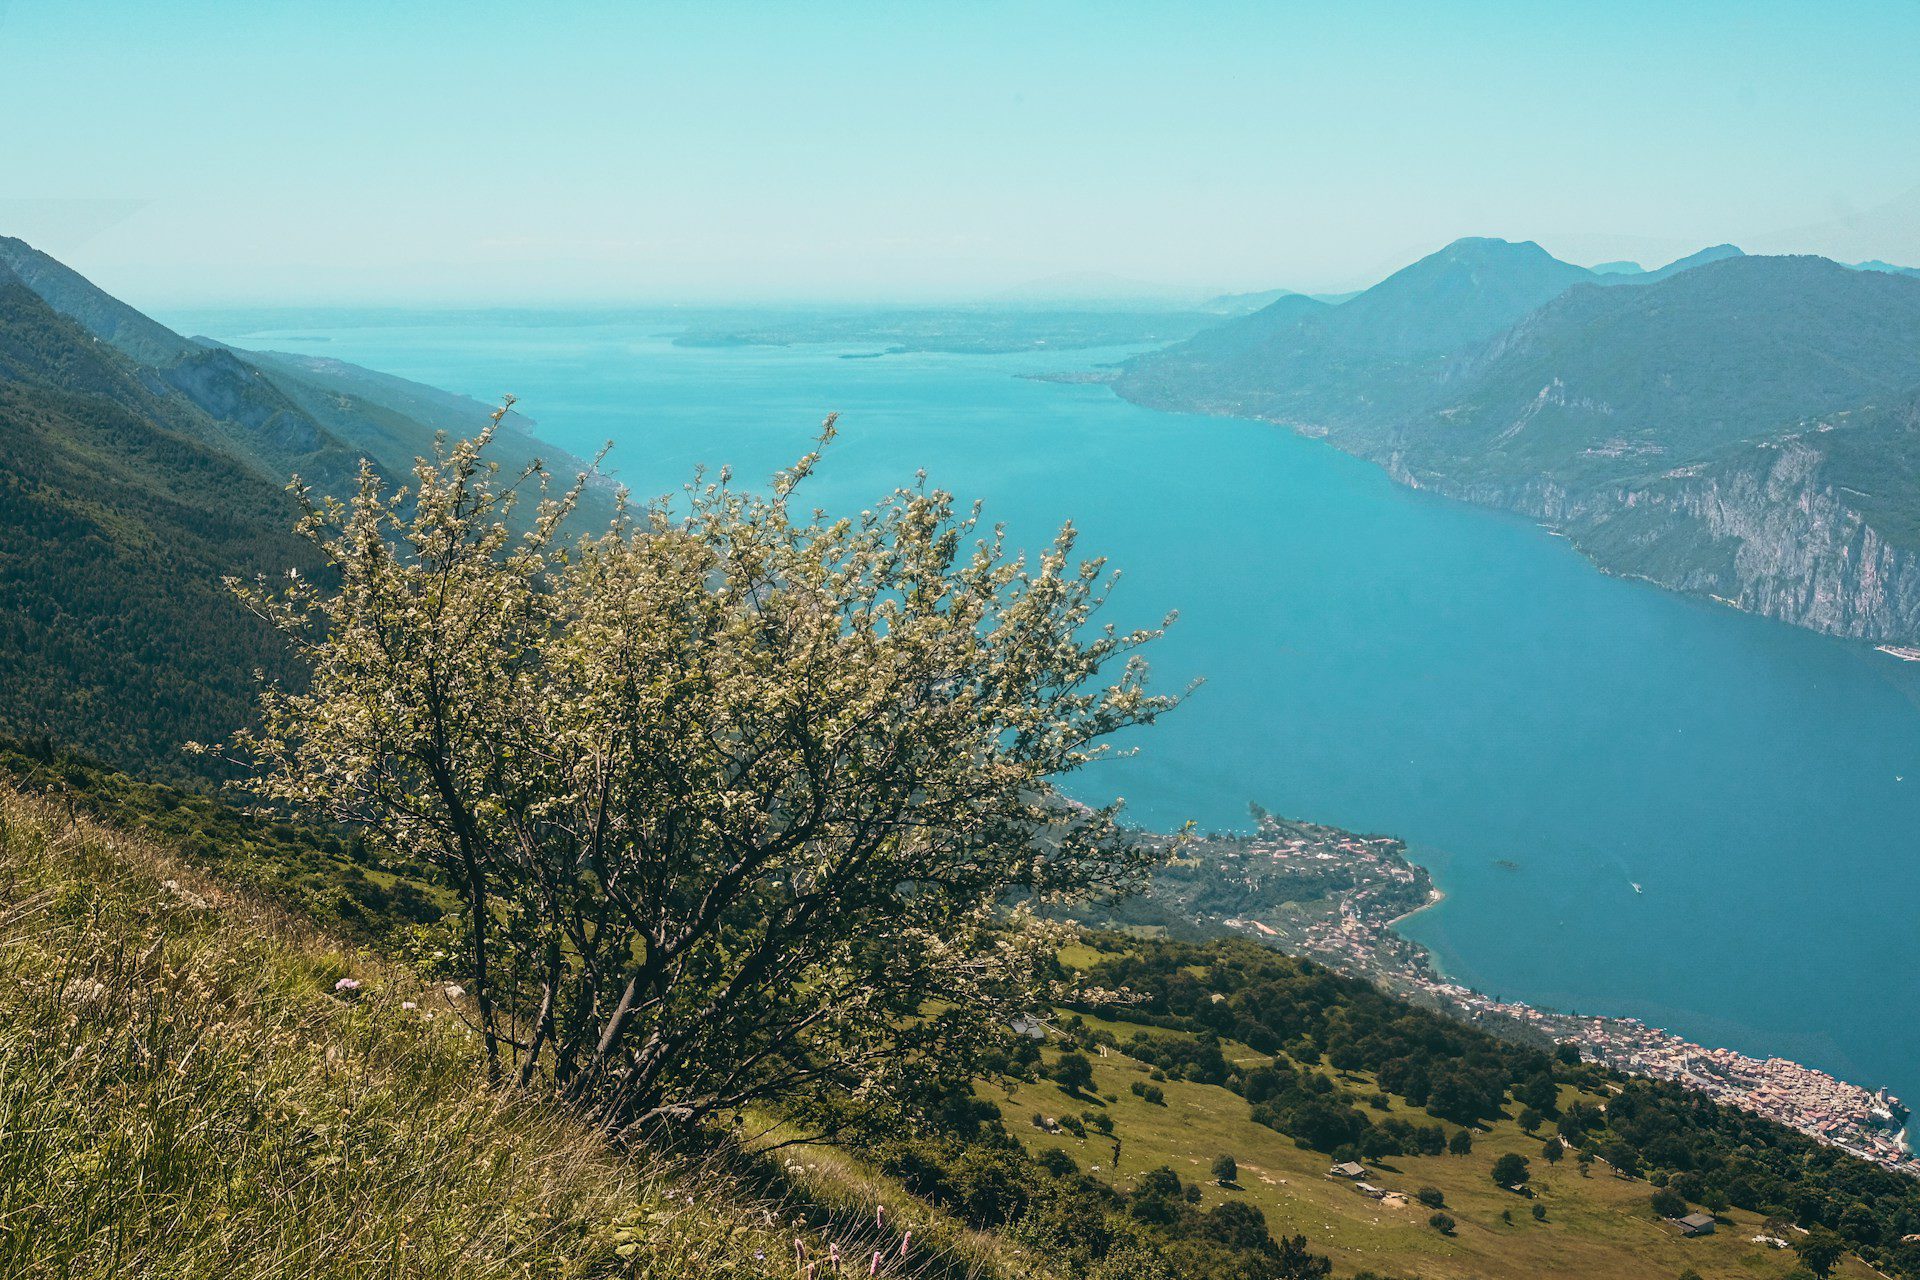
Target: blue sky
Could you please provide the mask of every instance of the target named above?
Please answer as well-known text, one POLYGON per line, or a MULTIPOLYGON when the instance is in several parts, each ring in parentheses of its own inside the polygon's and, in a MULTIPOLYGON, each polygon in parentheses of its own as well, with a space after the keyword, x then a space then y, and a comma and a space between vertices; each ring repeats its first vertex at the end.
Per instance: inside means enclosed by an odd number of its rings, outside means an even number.
POLYGON ((493 3, 488 0, 0 0, 0 229, 27 237, 144 306, 239 302, 496 302, 985 297, 1055 273, 1105 273, 1188 289, 1353 288, 1464 233, 1531 239, 1572 260, 1666 259, 1708 243, 1920 262, 1920 100, 1912 71, 1920 4, 1222 3, 493 3))

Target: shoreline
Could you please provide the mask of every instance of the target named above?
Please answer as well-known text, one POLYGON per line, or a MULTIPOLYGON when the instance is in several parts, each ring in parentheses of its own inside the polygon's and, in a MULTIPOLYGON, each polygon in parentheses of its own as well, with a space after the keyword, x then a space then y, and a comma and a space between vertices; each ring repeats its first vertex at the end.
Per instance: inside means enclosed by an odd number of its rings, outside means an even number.
POLYGON ((1242 906, 1230 916, 1198 916, 1193 922, 1285 950, 1514 1040, 1577 1044, 1583 1057, 1626 1073, 1669 1081, 1770 1120, 1884 1168, 1920 1178, 1920 1166, 1904 1134, 1909 1109, 1886 1088, 1870 1089, 1781 1056, 1759 1057, 1697 1043, 1629 1016, 1562 1013, 1516 1000, 1497 1000, 1449 977, 1426 945, 1399 933, 1396 926, 1447 900, 1426 869, 1408 859, 1403 841, 1262 815, 1254 836, 1204 836, 1194 857, 1179 860, 1178 883, 1204 881, 1217 891, 1231 887, 1242 895, 1242 906))
POLYGON ((1576 1042, 1583 1057, 1626 1073, 1677 1083, 1720 1101, 1772 1120, 1871 1163, 1920 1178, 1920 1167, 1904 1131, 1910 1112, 1887 1088, 1870 1089, 1782 1056, 1759 1058, 1724 1047, 1706 1046, 1633 1017, 1607 1014, 1573 1014, 1536 1007, 1522 1000, 1497 1000, 1449 978, 1426 946, 1399 933, 1393 925, 1424 910, 1425 906, 1378 924, 1398 945, 1385 951, 1405 949, 1400 985, 1387 973, 1360 971, 1356 973, 1408 994, 1424 995, 1469 1023, 1506 1023, 1558 1042, 1576 1042))
MULTIPOLYGON (((1384 922, 1384 927, 1397 930, 1397 926, 1404 922, 1441 905, 1448 897, 1447 893, 1437 887, 1432 887, 1428 901, 1384 922)), ((1438 976, 1447 976, 1436 962, 1431 962, 1430 966, 1438 976)))

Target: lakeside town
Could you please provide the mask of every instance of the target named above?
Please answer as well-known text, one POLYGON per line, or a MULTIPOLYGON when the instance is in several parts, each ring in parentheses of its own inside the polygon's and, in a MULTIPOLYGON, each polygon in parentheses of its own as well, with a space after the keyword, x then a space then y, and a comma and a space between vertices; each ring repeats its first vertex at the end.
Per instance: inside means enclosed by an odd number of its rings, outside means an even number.
POLYGON ((1271 817, 1256 810, 1257 830, 1252 836, 1209 836, 1181 852, 1164 890, 1197 911, 1194 918, 1309 958, 1510 1037, 1577 1044, 1584 1057, 1625 1072, 1671 1081, 1790 1127, 1881 1166, 1920 1177, 1920 1167, 1903 1134, 1909 1110, 1888 1091, 1867 1089, 1787 1058, 1761 1058, 1697 1044, 1634 1018, 1565 1014, 1489 997, 1439 975, 1427 950, 1394 930, 1395 923, 1441 899, 1427 872, 1407 859, 1404 841, 1271 817))

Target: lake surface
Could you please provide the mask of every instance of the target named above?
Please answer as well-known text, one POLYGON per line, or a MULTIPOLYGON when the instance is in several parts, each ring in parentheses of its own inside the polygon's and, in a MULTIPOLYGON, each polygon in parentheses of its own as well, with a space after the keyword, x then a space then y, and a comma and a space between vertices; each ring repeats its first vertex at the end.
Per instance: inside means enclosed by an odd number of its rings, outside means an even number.
POLYGON ((1799 1059, 1920 1103, 1914 904, 1920 900, 1920 671, 1878 653, 1602 575, 1560 541, 1526 522, 1395 487, 1374 467, 1267 425, 1157 413, 1122 402, 1103 387, 1019 380, 1016 373, 1083 368, 1126 352, 843 359, 844 347, 676 349, 673 318, 559 319, 301 317, 265 333, 245 314, 174 318, 239 345, 333 356, 488 399, 511 390, 549 438, 583 455, 612 439, 616 470, 640 494, 675 488, 701 461, 763 476, 803 452, 825 412, 842 411, 842 432, 814 488, 821 506, 858 509, 924 467, 937 485, 974 498, 1030 546, 1068 516, 1125 572, 1115 614, 1130 624, 1178 607, 1181 620, 1151 655, 1164 688, 1207 679, 1188 704, 1139 739, 1140 753, 1083 777, 1075 790, 1090 800, 1122 793, 1139 822, 1245 828, 1250 801, 1291 816, 1403 836, 1449 897, 1406 924, 1451 974, 1491 994, 1582 1012, 1630 1014, 1711 1044, 1799 1059))

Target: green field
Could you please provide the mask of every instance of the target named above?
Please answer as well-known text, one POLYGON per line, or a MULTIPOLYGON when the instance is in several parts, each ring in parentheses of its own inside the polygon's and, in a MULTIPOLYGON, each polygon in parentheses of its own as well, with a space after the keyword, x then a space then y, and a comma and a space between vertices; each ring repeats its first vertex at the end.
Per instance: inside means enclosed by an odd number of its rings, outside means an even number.
MULTIPOLYGON (((1619 1178, 1598 1161, 1584 1178, 1571 1155, 1555 1166, 1539 1157, 1546 1130, 1530 1137, 1511 1117, 1477 1133, 1468 1156, 1399 1156, 1368 1164, 1372 1184, 1407 1197, 1401 1205, 1369 1199, 1346 1181, 1328 1177, 1329 1155, 1299 1148, 1290 1137, 1251 1121, 1248 1102, 1225 1088, 1176 1080, 1157 1081, 1166 1105, 1154 1105, 1131 1093, 1133 1083, 1148 1080, 1148 1066, 1113 1050, 1094 1058, 1096 1097, 1072 1098, 1048 1079, 991 1092, 1012 1131, 1036 1154, 1050 1147, 1065 1150, 1083 1170, 1126 1187, 1146 1169, 1169 1166, 1186 1182, 1202 1183, 1202 1209, 1231 1197, 1259 1207, 1275 1235, 1300 1232, 1336 1262, 1336 1276, 1369 1269, 1388 1276, 1493 1280, 1503 1277, 1674 1277, 1690 1266, 1704 1278, 1784 1276, 1797 1265, 1796 1255, 1753 1243, 1761 1219, 1738 1211, 1723 1214, 1715 1235, 1690 1240, 1651 1213, 1647 1181, 1619 1178), (1033 1115, 1078 1115, 1089 1109, 1106 1112, 1122 1148, 1115 1178, 1112 1140, 1089 1129, 1084 1140, 1035 1128, 1033 1115), (1532 1160, 1534 1201, 1495 1186, 1489 1174, 1496 1157, 1511 1150, 1532 1160), (1426 1224, 1433 1211, 1412 1197, 1421 1187, 1439 1188, 1458 1227, 1450 1239, 1426 1224), (1238 1187, 1221 1189, 1208 1180, 1212 1160, 1228 1153, 1239 1163, 1238 1187), (1531 1217, 1536 1202, 1547 1209, 1544 1222, 1531 1217)), ((1361 1097, 1376 1092, 1370 1076, 1353 1073, 1335 1079, 1361 1097)), ((1395 1097, 1390 1113, 1426 1123, 1434 1118, 1395 1097)), ((1834 1274, 1867 1277, 1875 1273, 1850 1258, 1834 1274)), ((1125 1036, 1139 1028, 1087 1018, 1125 1036)), ((1228 1045, 1229 1060, 1252 1051, 1228 1045)))

